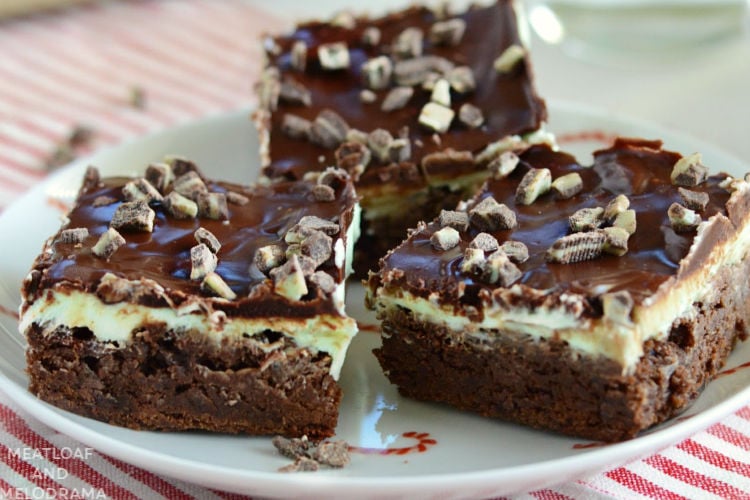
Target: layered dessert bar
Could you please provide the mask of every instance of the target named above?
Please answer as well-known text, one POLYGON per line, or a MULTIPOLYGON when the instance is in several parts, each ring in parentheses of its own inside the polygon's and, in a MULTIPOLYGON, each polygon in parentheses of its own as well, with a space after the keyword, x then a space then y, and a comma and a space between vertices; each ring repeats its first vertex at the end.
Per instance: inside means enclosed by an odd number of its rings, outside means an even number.
POLYGON ((408 239, 382 259, 380 271, 369 278, 367 302, 383 322, 382 347, 375 352, 386 374, 404 395, 538 428, 596 440, 616 441, 628 438, 687 409, 724 363, 738 339, 746 339, 750 325, 750 190, 749 177, 735 179, 725 174, 710 175, 699 154, 685 156, 663 149, 659 141, 618 139, 612 147, 595 152, 592 166, 582 166, 571 155, 534 145, 519 155, 505 153, 501 167, 474 198, 414 229, 408 239))
POLYGON ((260 107, 253 115, 260 135, 264 176, 273 179, 301 179, 309 172, 335 166, 349 170, 362 197, 363 217, 362 238, 355 254, 355 271, 364 274, 386 251, 402 241, 406 230, 421 220, 431 220, 441 208, 453 208, 458 201, 472 195, 487 176, 488 169, 502 151, 532 142, 552 140, 541 130, 546 116, 545 104, 535 91, 528 53, 521 37, 515 9, 511 0, 500 0, 487 7, 474 6, 459 14, 417 6, 377 18, 357 18, 342 12, 329 21, 300 24, 291 34, 265 39, 266 66, 256 87, 260 107))
POLYGON ((355 321, 344 314, 344 285, 358 222, 357 198, 349 175, 339 169, 330 169, 304 181, 281 182, 268 186, 245 186, 207 180, 192 162, 178 158, 150 165, 142 178, 101 178, 97 170, 90 167, 65 225, 47 241, 23 284, 20 329, 28 339, 27 362, 31 393, 63 409, 114 424, 139 429, 170 430, 203 430, 229 433, 303 435, 315 440, 334 434, 342 391, 336 382, 348 346, 357 329, 355 321))

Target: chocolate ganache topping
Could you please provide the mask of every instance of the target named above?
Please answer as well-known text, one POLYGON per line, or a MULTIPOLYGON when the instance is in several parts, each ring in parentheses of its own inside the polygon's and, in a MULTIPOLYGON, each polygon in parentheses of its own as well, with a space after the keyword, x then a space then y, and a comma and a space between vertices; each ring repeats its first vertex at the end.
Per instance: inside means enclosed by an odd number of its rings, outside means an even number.
MULTIPOLYGON (((490 251, 512 242, 528 250, 528 256, 519 259, 508 253, 519 273, 505 273, 511 283, 554 293, 572 292, 595 298, 609 292, 627 291, 637 304, 655 292, 661 283, 676 274, 696 235, 696 225, 686 225, 674 213, 678 204, 679 212, 704 221, 719 213, 726 215, 730 192, 721 184, 729 177, 725 174, 705 176, 705 167, 697 163, 690 164, 679 154, 661 149, 661 141, 618 139, 612 147, 595 152, 593 166, 582 166, 572 155, 554 151, 545 145, 532 146, 519 156, 517 165, 507 177, 490 179, 477 197, 462 208, 470 214, 485 200, 493 198, 492 204, 505 205, 516 218, 506 228, 499 227, 489 231, 474 224, 447 224, 459 228, 458 237, 449 242, 449 230, 438 221, 417 228, 406 242, 383 259, 381 274, 389 276, 390 283, 423 297, 437 291, 442 301, 471 300, 483 291, 500 287, 466 270, 467 249, 473 246, 490 251), (519 203, 519 186, 531 171, 537 172, 547 168, 553 180, 575 172, 583 183, 577 193, 565 199, 553 189, 544 192, 529 204, 519 203), (611 209, 625 199, 626 204, 619 208, 634 211, 635 223, 624 233, 625 249, 607 249, 608 230, 603 208, 611 209), (587 221, 587 217, 594 225, 578 233, 588 246, 581 260, 562 263, 549 255, 556 242, 571 240, 573 222, 587 221), (698 172, 693 178, 679 184, 677 163, 698 172), (581 216, 572 221, 573 213, 581 216)), ((458 220, 460 216, 453 214, 450 219, 458 220)))
POLYGON ((221 182, 211 182, 189 172, 162 187, 161 193, 152 190, 152 185, 140 179, 121 177, 99 178, 97 170, 90 168, 73 208, 68 215, 69 221, 47 245, 24 285, 24 293, 28 298, 54 286, 59 290, 75 289, 98 294, 105 275, 110 274, 125 280, 153 283, 148 292, 132 300, 155 307, 178 306, 186 300, 198 298, 215 310, 222 310, 230 316, 260 317, 278 314, 307 317, 320 313, 338 314, 330 294, 331 283, 339 283, 344 279, 345 267, 336 261, 333 246, 351 224, 356 197, 348 175, 339 170, 327 171, 328 184, 313 181, 281 182, 268 186, 244 186, 221 182), (287 252, 295 243, 308 285, 308 292, 290 308, 289 299, 273 291, 274 267, 280 267, 293 252, 287 252), (268 268, 258 269, 258 249, 280 248, 280 257, 268 268), (288 235, 292 230, 296 236, 313 234, 321 244, 312 259, 305 255, 303 237, 291 241, 288 235), (134 182, 155 196, 146 202, 130 201, 134 182), (184 185, 191 178, 197 196, 177 197, 178 183, 184 185), (144 214, 153 213, 152 230, 133 224, 140 216, 139 210, 144 214), (306 218, 325 225, 326 234, 299 225, 306 218), (107 240, 106 234, 113 231, 115 236, 107 240), (212 197, 219 199, 219 203, 211 205, 212 197))
POLYGON ((290 35, 266 40, 266 48, 269 64, 257 86, 261 108, 257 121, 270 132, 270 163, 263 172, 270 177, 301 178, 305 172, 342 162, 334 152, 343 142, 359 142, 370 146, 373 151, 364 171, 356 173, 359 185, 378 185, 389 179, 399 179, 402 184, 418 188, 428 181, 420 160, 429 154, 450 149, 476 154, 488 145, 507 136, 523 134, 537 130, 546 118, 546 107, 534 90, 529 62, 518 33, 515 13, 510 1, 501 0, 488 7, 473 6, 463 13, 455 16, 416 6, 378 19, 356 18, 343 14, 329 22, 311 22, 301 25, 290 35), (396 142, 383 153, 378 150, 379 139, 369 135, 380 128, 396 142))

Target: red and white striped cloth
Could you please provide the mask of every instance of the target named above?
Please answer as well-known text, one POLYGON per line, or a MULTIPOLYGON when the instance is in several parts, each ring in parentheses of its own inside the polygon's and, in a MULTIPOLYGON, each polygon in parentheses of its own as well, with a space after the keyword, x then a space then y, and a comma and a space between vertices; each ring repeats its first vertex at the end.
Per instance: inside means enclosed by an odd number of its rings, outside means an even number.
POLYGON ((73 128, 82 124, 95 132, 92 143, 87 144, 88 149, 118 143, 126 139, 203 116, 237 108, 251 103, 251 83, 260 52, 256 33, 279 22, 242 2, 176 2, 136 1, 122 4, 101 4, 50 14, 5 21, 0 24, 0 144, 0 207, 6 206, 26 189, 47 174, 45 165, 57 146, 65 141, 73 128), (145 110, 136 109, 129 101, 133 88, 142 88, 147 101, 145 110))
MULTIPOLYGON (((79 154, 199 117, 246 106, 252 102, 251 88, 260 55, 256 35, 281 23, 258 6, 239 1, 193 0, 140 1, 100 4, 0 22, 0 210, 49 173, 45 163, 75 125, 86 125, 96 132, 79 154), (130 105, 130 90, 136 86, 143 89, 148 103, 143 110, 130 105)), ((163 477, 99 453, 44 425, 16 405, 0 390, 0 498, 107 496, 113 498, 243 498, 163 477)), ((746 407, 707 429, 654 455, 610 471, 513 498, 750 498, 750 407, 746 407)))

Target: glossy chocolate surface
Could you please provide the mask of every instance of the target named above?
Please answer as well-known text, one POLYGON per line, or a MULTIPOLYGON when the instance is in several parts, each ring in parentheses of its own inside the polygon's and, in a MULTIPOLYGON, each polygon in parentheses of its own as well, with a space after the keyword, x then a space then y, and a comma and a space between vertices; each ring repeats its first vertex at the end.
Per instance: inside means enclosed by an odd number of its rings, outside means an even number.
MULTIPOLYGON (((429 41, 429 29, 437 19, 434 12, 424 7, 415 7, 377 19, 358 19, 352 30, 317 21, 300 25, 292 35, 274 39, 280 53, 269 54, 270 66, 280 69, 281 81, 290 78, 304 85, 311 93, 312 106, 279 101, 277 110, 272 113, 270 127, 270 165, 263 171, 270 177, 300 178, 306 171, 335 164, 333 151, 316 145, 307 140, 290 138, 281 131, 281 122, 285 113, 292 113, 312 121, 322 109, 329 108, 340 114, 350 126, 368 133, 378 128, 386 129, 396 138, 403 127, 408 127, 412 148, 411 160, 402 163, 405 168, 419 166, 422 156, 449 148, 477 153, 488 144, 510 135, 521 134, 537 130, 546 118, 546 107, 534 90, 528 57, 508 74, 497 74, 492 63, 509 46, 520 43, 515 14, 510 2, 502 0, 488 7, 474 7, 456 16, 466 21, 465 33, 457 46, 437 46, 429 41), (382 90, 375 90, 376 100, 371 103, 362 103, 359 92, 365 88, 362 82, 361 66, 369 59, 382 55, 390 55, 389 45, 405 28, 418 27, 424 32, 423 54, 443 57, 458 66, 468 65, 472 70, 476 81, 476 89, 463 95, 451 90, 451 108, 457 113, 462 103, 470 103, 482 110, 486 121, 480 128, 469 129, 455 118, 448 132, 440 134, 439 143, 433 140, 434 132, 417 122, 421 109, 430 99, 430 92, 419 85, 414 87, 414 94, 404 108, 388 112, 380 110, 383 98, 394 85, 382 90), (349 49, 350 63, 348 69, 330 71, 321 69, 316 49, 320 44, 345 41, 349 49), (292 67, 290 52, 292 45, 297 39, 307 43, 307 63, 304 73, 292 67), (381 42, 372 48, 361 41, 364 29, 375 26, 381 31, 381 42)), ((425 184, 425 179, 417 169, 417 178, 398 178, 382 164, 373 160, 357 185, 378 185, 385 181, 396 182, 418 188, 425 184)), ((464 175, 466 168, 457 168, 455 176, 464 175)))
MULTIPOLYGON (((151 207, 156 213, 153 232, 121 232, 127 243, 121 247, 107 260, 94 256, 92 247, 109 226, 113 213, 124 200, 122 188, 129 178, 118 177, 84 185, 74 207, 68 215, 70 221, 65 228, 88 228, 89 236, 79 245, 63 243, 56 236, 35 264, 35 269, 43 272, 38 287, 38 294, 57 283, 94 293, 102 276, 107 272, 131 280, 150 279, 162 286, 176 305, 192 297, 212 297, 201 289, 201 280, 190 280, 191 265, 190 248, 198 244, 193 234, 200 226, 213 233, 221 244, 216 271, 239 297, 232 301, 215 301, 210 307, 224 310, 227 314, 253 317, 279 313, 288 316, 308 316, 323 312, 336 313, 330 296, 311 292, 299 302, 292 304, 266 287, 264 293, 249 299, 248 294, 252 288, 267 279, 253 263, 254 252, 262 246, 284 242, 284 233, 307 214, 338 222, 341 232, 332 239, 343 237, 352 219, 352 210, 356 199, 351 183, 342 183, 336 190, 336 200, 329 202, 316 202, 309 191, 315 184, 307 182, 281 182, 269 187, 250 187, 224 183, 206 183, 210 192, 237 192, 249 198, 246 205, 228 204, 229 216, 226 221, 204 218, 178 219, 168 214, 160 202, 152 202, 151 207), (94 200, 102 196, 115 198, 117 202, 103 206, 95 206, 94 200)), ((330 273, 336 282, 342 281, 344 270, 335 267, 333 255, 317 269, 330 273)), ((166 304, 146 297, 141 300, 156 306, 166 304)))
MULTIPOLYGON (((491 195, 516 213, 518 225, 515 229, 491 232, 500 243, 509 240, 521 241, 528 246, 530 258, 518 266, 524 275, 516 282, 535 289, 579 293, 593 298, 607 292, 627 290, 637 303, 652 294, 663 281, 676 274, 680 262, 686 255, 697 232, 674 233, 666 211, 673 202, 682 203, 677 187, 669 181, 673 165, 682 156, 661 149, 659 141, 620 140, 611 148, 595 152, 593 166, 583 167, 570 155, 550 150, 547 146, 533 146, 519 156, 521 160, 515 171, 506 179, 490 180, 478 196, 477 201, 491 195), (623 256, 605 255, 595 259, 572 264, 548 263, 545 258, 546 251, 557 239, 570 233, 568 217, 579 209, 589 207, 605 207, 617 194, 626 194, 637 217, 637 229, 628 242, 629 251, 623 256), (551 191, 529 206, 516 205, 514 193, 521 179, 530 167, 551 169, 553 179, 571 172, 578 172, 583 179, 584 191, 567 200, 557 199, 551 191)), ((440 292, 445 301, 457 300, 459 283, 466 283, 466 296, 475 296, 482 288, 491 290, 496 287, 474 281, 460 270, 464 251, 478 231, 471 226, 467 232, 462 232, 460 245, 446 252, 435 250, 430 243, 430 237, 440 226, 434 221, 423 231, 415 234, 383 260, 383 272, 399 269, 405 274, 394 283, 422 297, 433 291, 440 292)), ((704 221, 716 213, 726 214, 726 204, 731 194, 719 185, 727 175, 716 175, 691 190, 709 193, 710 201, 705 211, 699 212, 704 221)))

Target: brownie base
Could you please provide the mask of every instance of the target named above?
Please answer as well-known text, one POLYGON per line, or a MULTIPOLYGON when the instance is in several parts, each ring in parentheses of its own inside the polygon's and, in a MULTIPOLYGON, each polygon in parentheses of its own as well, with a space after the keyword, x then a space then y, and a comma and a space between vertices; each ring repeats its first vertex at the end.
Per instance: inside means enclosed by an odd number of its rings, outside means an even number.
POLYGON ((418 321, 406 310, 390 311, 383 321, 383 346, 374 352, 390 381, 398 387, 401 394, 419 400, 443 403, 485 416, 588 439, 612 442, 633 438, 641 431, 681 413, 698 397, 705 385, 721 368, 737 341, 746 339, 750 331, 750 287, 740 280, 750 272, 750 261, 737 268, 725 268, 716 279, 717 299, 712 303, 695 303, 697 316, 693 321, 679 320, 673 324, 667 341, 649 340, 644 347, 644 354, 632 374, 623 375, 621 366, 608 358, 588 356, 572 349, 565 342, 557 340, 535 340, 531 336, 505 331, 488 332, 493 340, 486 343, 434 324, 418 321))
POLYGON ((309 350, 297 348, 274 332, 266 332, 264 340, 275 345, 266 352, 255 339, 244 338, 217 344, 194 332, 177 332, 159 329, 138 332, 135 339, 125 346, 97 340, 88 329, 59 328, 46 334, 35 324, 28 331, 27 368, 30 378, 30 391, 45 401, 68 411, 113 424, 135 429, 173 431, 197 430, 258 435, 307 436, 314 441, 333 435, 337 421, 341 390, 329 373, 330 359, 327 355, 312 355, 309 350))

